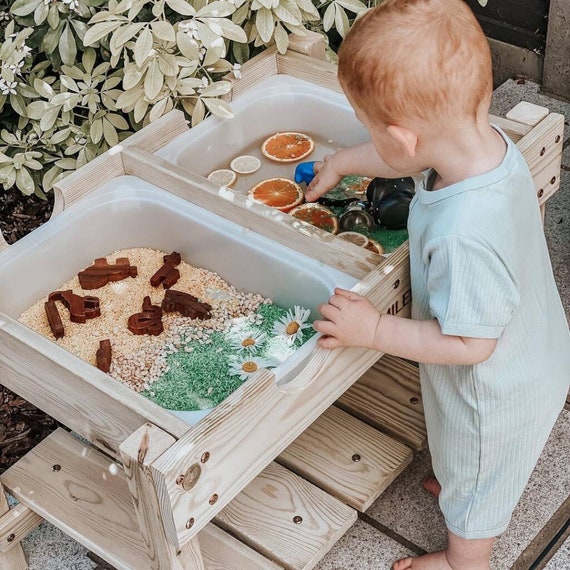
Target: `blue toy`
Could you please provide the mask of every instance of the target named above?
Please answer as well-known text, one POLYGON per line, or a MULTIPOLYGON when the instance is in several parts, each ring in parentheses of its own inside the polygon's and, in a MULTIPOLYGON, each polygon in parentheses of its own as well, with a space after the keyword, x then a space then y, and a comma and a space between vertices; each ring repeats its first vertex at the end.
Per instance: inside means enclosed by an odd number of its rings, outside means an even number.
POLYGON ((304 162, 300 163, 296 166, 295 171, 294 179, 297 184, 303 182, 309 185, 315 176, 314 170, 314 166, 315 162, 312 162, 304 162))

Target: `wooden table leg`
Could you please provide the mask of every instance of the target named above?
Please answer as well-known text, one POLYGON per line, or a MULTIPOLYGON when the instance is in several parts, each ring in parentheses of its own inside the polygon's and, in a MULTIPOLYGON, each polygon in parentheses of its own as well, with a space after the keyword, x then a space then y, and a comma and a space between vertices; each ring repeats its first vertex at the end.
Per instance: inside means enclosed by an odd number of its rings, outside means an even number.
MULTIPOLYGON (((28 566, 24 554, 21 544, 17 544, 5 552, 0 551, 0 570, 27 570, 28 566)), ((3 485, 0 482, 0 517, 9 511, 9 507, 3 485)))

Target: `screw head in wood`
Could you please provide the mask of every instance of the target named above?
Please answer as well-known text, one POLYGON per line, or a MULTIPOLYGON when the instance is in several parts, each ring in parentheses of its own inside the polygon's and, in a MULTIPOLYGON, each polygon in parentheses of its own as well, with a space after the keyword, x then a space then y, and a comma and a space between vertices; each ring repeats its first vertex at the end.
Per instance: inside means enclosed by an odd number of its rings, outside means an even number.
POLYGON ((192 517, 186 521, 185 525, 186 529, 190 529, 194 525, 195 519, 192 517))
POLYGON ((54 464, 52 467, 52 471, 57 472, 61 470, 61 465, 57 464, 54 464))
POLYGON ((556 176, 553 176, 550 181, 550 184, 553 185, 556 181, 556 176))
POLYGON ((538 197, 540 198, 542 197, 544 193, 544 189, 539 189, 537 193, 538 197))
POLYGON ((352 459, 353 462, 358 462, 362 459, 361 458, 360 454, 356 453, 354 454, 353 454, 351 459, 352 459))
POLYGON ((210 452, 207 451, 203 453, 201 457, 201 463, 205 463, 209 460, 210 456, 210 452))
POLYGON ((556 143, 560 142, 561 138, 560 135, 557 135, 555 138, 555 143, 556 143))
POLYGON ((215 494, 215 493, 210 497, 209 502, 210 505, 214 505, 217 502, 218 498, 218 494, 215 494))
POLYGON ((397 289, 400 285, 401 281, 398 279, 394 282, 393 287, 395 289, 397 289))
POLYGON ((419 403, 419 399, 416 397, 411 397, 409 401, 411 403, 409 404, 415 405, 419 403))
POLYGON ((545 154, 546 150, 545 146, 544 148, 543 146, 540 151, 540 156, 543 156, 545 154))
POLYGON ((7 537, 7 542, 13 542, 17 536, 13 533, 7 537))
POLYGON ((176 484, 180 486, 182 486, 184 482, 184 475, 179 475, 176 480, 176 484))
POLYGON ((303 521, 302 517, 298 515, 297 515, 293 517, 293 520, 294 524, 301 524, 303 521))

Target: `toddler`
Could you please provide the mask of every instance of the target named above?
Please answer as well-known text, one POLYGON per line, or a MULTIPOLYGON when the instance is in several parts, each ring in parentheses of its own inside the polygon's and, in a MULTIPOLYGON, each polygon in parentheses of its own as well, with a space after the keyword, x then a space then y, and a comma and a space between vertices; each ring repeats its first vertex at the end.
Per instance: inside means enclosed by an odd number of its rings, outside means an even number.
POLYGON ((316 175, 307 192, 307 201, 314 201, 349 174, 384 177, 421 176, 408 220, 412 290, 412 320, 379 313, 365 298, 340 288, 319 309, 324 319, 314 322, 321 347, 362 346, 419 362, 422 391, 429 443, 436 480, 427 486, 437 492, 448 530, 447 550, 394 562, 394 569, 488 570, 493 539, 504 531, 570 389, 570 334, 550 266, 535 189, 527 166, 517 148, 501 130, 488 123, 488 112, 492 94, 492 72, 489 45, 470 9, 462 0, 387 0, 356 22, 340 49, 338 75, 345 94, 370 135, 371 142, 341 150, 314 166, 316 175))

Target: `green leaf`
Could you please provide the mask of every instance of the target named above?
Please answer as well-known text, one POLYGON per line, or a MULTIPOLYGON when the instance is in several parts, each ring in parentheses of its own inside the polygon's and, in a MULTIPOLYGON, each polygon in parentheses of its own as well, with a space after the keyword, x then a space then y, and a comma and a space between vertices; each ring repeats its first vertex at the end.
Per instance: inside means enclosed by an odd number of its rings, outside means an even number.
POLYGON ((104 137, 109 146, 114 146, 119 143, 117 132, 115 128, 111 122, 103 118, 103 127, 104 137))
POLYGON ((344 38, 348 32, 350 26, 349 22, 348 17, 344 9, 340 6, 336 6, 335 22, 335 26, 340 35, 344 38))
POLYGON ((190 60, 197 60, 199 56, 198 46, 186 33, 182 32, 178 32, 176 36, 176 41, 179 49, 183 56, 184 56, 190 60))
POLYGON ((323 28, 325 32, 330 30, 334 24, 335 20, 335 16, 336 6, 334 2, 329 5, 325 11, 323 18, 323 28))
POLYGON ((52 189, 54 185, 58 180, 61 173, 61 169, 56 166, 52 166, 44 175, 42 179, 42 186, 44 191, 48 191, 52 189))
POLYGON ((173 26, 169 22, 163 21, 156 21, 151 23, 151 27, 152 31, 156 38, 164 41, 171 42, 175 42, 175 32, 173 26))
POLYGON ((177 76, 178 72, 178 67, 175 56, 167 53, 163 53, 158 56, 158 64, 161 71, 165 76, 177 76))
MULTIPOLYGON (((70 67, 72 66, 66 66, 62 66, 62 70, 68 77, 78 81, 85 80, 87 79, 86 74, 76 66, 70 67)), ((79 91, 79 87, 77 87, 77 91, 79 91)))
POLYGON ((153 105, 149 115, 149 119, 151 122, 157 119, 163 115, 165 111, 167 103, 170 98, 166 97, 157 102, 157 103, 153 105))
POLYGON ((43 169, 43 165, 38 161, 34 159, 30 159, 25 161, 25 166, 33 170, 41 170, 43 169))
POLYGON ((264 43, 268 43, 271 39, 273 34, 274 28, 274 23, 273 14, 270 9, 265 8, 261 8, 256 12, 255 24, 260 37, 264 43))
POLYGON ((110 113, 106 115, 106 119, 117 129, 122 130, 129 130, 130 126, 126 119, 122 116, 118 114, 110 113))
POLYGON ((200 18, 207 17, 225 17, 234 13, 235 11, 235 7, 232 3, 222 0, 218 0, 208 4, 199 10, 196 16, 200 18))
POLYGON ((114 52, 115 51, 121 48, 130 40, 142 29, 146 26, 146 23, 129 23, 120 27, 119 29, 114 32, 111 41, 110 45, 114 52))
POLYGON ((144 72, 135 64, 129 64, 125 69, 123 81, 123 88, 126 90, 132 89, 134 87, 141 81, 144 72))
POLYGON ((145 94, 148 99, 152 101, 159 95, 164 83, 164 76, 160 70, 157 61, 153 60, 150 64, 145 76, 144 87, 145 94))
POLYGON ((16 169, 12 166, 8 166, 10 167, 0 169, 0 181, 3 185, 5 189, 11 188, 15 184, 16 178, 16 169))
POLYGON ((234 41, 243 43, 247 42, 247 37, 244 30, 239 26, 235 24, 230 20, 225 18, 209 18, 205 21, 212 31, 219 35, 234 41))
POLYGON ((49 6, 42 2, 37 8, 34 12, 34 23, 39 26, 45 21, 48 15, 49 11, 49 6))
POLYGON ((47 20, 49 25, 53 30, 59 27, 60 20, 58 7, 52 3, 49 9, 47 20))
POLYGON ((24 166, 16 171, 16 185, 21 192, 26 195, 30 195, 34 193, 35 189, 35 184, 33 179, 31 175, 28 170, 24 166))
POLYGON ((142 87, 136 87, 138 88, 128 90, 122 93, 117 99, 116 104, 117 108, 128 112, 132 110, 137 101, 144 97, 144 91, 142 87))
POLYGON ((134 57, 136 65, 141 68, 144 62, 147 58, 152 50, 154 38, 152 33, 149 28, 145 28, 141 33, 137 39, 135 44, 134 53, 134 57))
POLYGON ((59 41, 59 50, 62 62, 68 65, 72 65, 75 61, 77 53, 77 48, 75 38, 68 21, 65 26, 62 34, 59 41))
POLYGON ((192 126, 194 126, 200 122, 204 119, 206 110, 204 104, 201 99, 198 99, 193 110, 191 118, 192 126))
POLYGON ((76 93, 80 91, 79 87, 76 82, 72 77, 66 75, 62 75, 61 77, 60 75, 60 80, 63 86, 72 91, 76 93))
POLYGON ((51 54, 55 51, 58 46, 61 33, 64 23, 60 21, 60 25, 56 29, 48 28, 47 33, 43 36, 42 43, 42 48, 46 53, 51 54))
POLYGON ((69 128, 64 128, 64 129, 57 131, 50 139, 50 143, 53 145, 58 145, 65 141, 69 137, 71 133, 71 129, 69 128))
POLYGON ((133 110, 133 114, 135 122, 138 123, 142 122, 146 115, 149 105, 149 104, 145 99, 141 97, 136 102, 133 110))
POLYGON ((225 51, 225 45, 222 44, 222 46, 213 46, 208 49, 205 56, 203 61, 203 65, 207 67, 214 65, 222 56, 225 51))
POLYGON ((90 132, 90 137, 92 142, 96 144, 100 142, 103 137, 103 128, 102 119, 97 119, 91 123, 90 132))
POLYGON ((87 48, 84 52, 82 56, 82 63, 85 70, 88 73, 92 72, 96 61, 96 53, 95 49, 91 48, 87 48))
POLYGON ((55 92, 51 86, 45 81, 39 78, 35 78, 33 84, 34 88, 39 95, 45 98, 50 99, 55 96, 55 92))
POLYGON ((84 42, 86 46, 92 45, 109 34, 113 32, 123 24, 123 20, 114 20, 112 21, 107 21, 95 24, 92 28, 89 29, 85 35, 84 42))
POLYGON ((28 104, 26 108, 26 113, 29 118, 33 120, 39 121, 42 117, 48 110, 50 107, 49 103, 45 101, 35 101, 28 104))
POLYGON ((487 0, 478 0, 478 3, 483 7, 485 7, 487 4, 487 0))
POLYGON ((367 9, 367 7, 364 3, 359 0, 335 0, 337 4, 354 13, 359 13, 367 9))
POLYGON ((40 120, 40 128, 45 132, 50 130, 54 125, 59 115, 60 107, 51 107, 43 115, 40 120))
POLYGON ((76 159, 70 158, 64 158, 66 159, 61 159, 55 162, 54 165, 63 170, 72 170, 76 168, 76 159))
POLYGON ((232 83, 227 81, 218 81, 209 85, 202 91, 201 96, 206 97, 217 97, 229 93, 232 87, 232 83))
POLYGON ((222 118, 233 118, 234 114, 230 107, 228 103, 220 99, 216 99, 204 98, 205 99, 200 99, 209 110, 216 116, 222 118))
POLYGON ((282 0, 278 6, 273 9, 273 13, 277 16, 283 21, 295 25, 299 25, 303 24, 301 12, 295 3, 290 0, 282 0))
POLYGON ((194 16, 196 13, 196 11, 191 4, 190 4, 185 0, 166 0, 166 4, 173 10, 179 14, 185 16, 194 16))
POLYGON ((25 16, 32 13, 44 0, 16 0, 12 5, 10 9, 11 13, 17 16, 25 16))
POLYGON ((280 23, 276 25, 274 37, 276 44, 279 53, 284 54, 288 48, 289 42, 289 37, 286 31, 280 23))
POLYGON ((18 115, 22 116, 26 116, 26 103, 23 97, 19 94, 10 94, 10 103, 13 109, 18 115))
POLYGON ((249 44, 245 43, 234 42, 232 46, 232 52, 235 59, 237 63, 242 64, 246 62, 249 58, 250 51, 249 50, 249 44))

